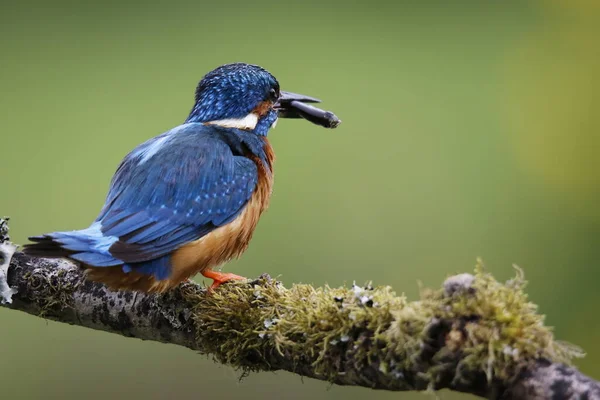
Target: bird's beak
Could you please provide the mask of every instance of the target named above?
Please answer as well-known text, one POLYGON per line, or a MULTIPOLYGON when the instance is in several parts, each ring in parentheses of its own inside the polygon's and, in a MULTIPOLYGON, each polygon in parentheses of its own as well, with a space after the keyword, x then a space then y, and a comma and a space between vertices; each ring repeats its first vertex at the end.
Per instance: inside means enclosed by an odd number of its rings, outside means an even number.
POLYGON ((274 107, 278 112, 280 117, 285 118, 303 118, 315 124, 328 128, 335 128, 342 122, 332 112, 326 111, 304 103, 317 103, 321 102, 320 100, 312 97, 285 91, 281 91, 280 96, 274 107))
POLYGON ((322 101, 316 98, 304 95, 285 91, 281 91, 280 96, 278 102, 282 104, 288 103, 292 101, 298 101, 306 103, 319 103, 322 101))

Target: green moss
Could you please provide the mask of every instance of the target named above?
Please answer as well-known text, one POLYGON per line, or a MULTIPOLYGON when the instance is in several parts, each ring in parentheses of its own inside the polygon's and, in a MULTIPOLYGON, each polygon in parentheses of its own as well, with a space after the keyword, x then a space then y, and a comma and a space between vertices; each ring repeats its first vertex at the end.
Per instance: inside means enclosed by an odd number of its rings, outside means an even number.
POLYGON ((554 340, 552 330, 544 325, 544 317, 537 313, 537 307, 528 301, 522 271, 518 270, 515 278, 503 284, 498 282, 478 264, 474 277, 467 276, 467 286, 425 291, 419 301, 410 302, 387 287, 316 288, 300 284, 287 289, 267 277, 252 283, 235 283, 224 285, 209 296, 190 293, 196 306, 193 312, 198 334, 197 341, 201 350, 214 356, 216 360, 249 371, 281 367, 282 360, 306 374, 334 381, 365 381, 372 386, 387 385, 410 388, 437 387, 441 381, 467 379, 474 374, 485 373, 488 380, 505 380, 515 376, 517 369, 539 358, 545 358, 551 361, 569 362, 572 357, 582 355, 578 349, 554 340), (364 373, 365 369, 371 371, 367 377, 364 373))
POLYGON ((30 272, 24 273, 23 278, 26 283, 28 292, 41 311, 39 317, 44 317, 63 310, 66 308, 72 308, 73 294, 81 284, 81 280, 79 276, 71 270, 65 269, 59 269, 49 274, 41 268, 37 268, 30 272))
POLYGON ((555 340, 551 328, 544 325, 544 316, 537 313, 537 305, 528 301, 528 297, 524 290, 526 286, 523 271, 516 266, 516 277, 504 283, 497 282, 491 274, 485 272, 483 263, 479 260, 475 270, 475 278, 468 293, 461 292, 448 296, 439 291, 430 293, 424 297, 424 302, 441 318, 465 321, 462 329, 456 332, 454 342, 446 344, 458 346, 464 354, 463 367, 469 370, 485 371, 488 379, 508 379, 514 376, 516 369, 541 358, 554 362, 569 363, 573 357, 583 357, 583 352, 575 346, 555 340))

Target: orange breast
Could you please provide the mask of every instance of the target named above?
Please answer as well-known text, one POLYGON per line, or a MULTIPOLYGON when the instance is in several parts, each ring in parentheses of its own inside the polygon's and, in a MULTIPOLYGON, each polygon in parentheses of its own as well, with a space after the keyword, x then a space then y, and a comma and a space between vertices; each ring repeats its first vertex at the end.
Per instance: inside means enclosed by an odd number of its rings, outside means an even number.
POLYGON ((274 159, 274 153, 267 139, 265 138, 265 150, 267 157, 267 167, 261 160, 254 156, 249 157, 258 165, 258 181, 256 189, 245 207, 237 218, 228 224, 218 228, 201 238, 195 241, 183 246, 173 253, 172 260, 172 274, 168 281, 181 282, 189 277, 207 269, 212 268, 239 256, 245 251, 248 246, 259 219, 261 215, 268 206, 273 186, 273 177, 272 166, 274 159))
POLYGON ((86 272, 91 280, 99 281, 116 290, 133 290, 145 292, 163 292, 169 290, 188 278, 207 269, 212 268, 241 255, 248 246, 259 219, 264 210, 268 207, 273 185, 273 172, 274 153, 267 139, 265 137, 265 150, 267 158, 267 166, 255 156, 248 156, 258 165, 258 182, 255 190, 247 204, 238 217, 228 224, 214 230, 200 239, 182 246, 172 254, 171 266, 172 270, 171 275, 168 279, 159 281, 152 276, 132 271, 128 273, 123 272, 121 266, 96 268, 86 267, 86 272))

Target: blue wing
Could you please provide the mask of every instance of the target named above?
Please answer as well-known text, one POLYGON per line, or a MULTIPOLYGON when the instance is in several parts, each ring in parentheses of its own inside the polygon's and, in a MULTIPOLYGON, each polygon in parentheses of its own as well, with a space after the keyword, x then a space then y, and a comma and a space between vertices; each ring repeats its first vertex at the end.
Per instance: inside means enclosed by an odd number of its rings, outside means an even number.
POLYGON ((71 257, 98 266, 137 263, 157 259, 233 220, 239 214, 254 192, 258 179, 257 167, 254 162, 235 151, 220 133, 220 129, 197 124, 186 124, 148 141, 131 152, 120 165, 111 183, 111 187, 104 207, 97 220, 102 236, 109 239, 106 257, 113 258, 115 262, 109 259, 93 261, 101 254, 79 253, 71 257))

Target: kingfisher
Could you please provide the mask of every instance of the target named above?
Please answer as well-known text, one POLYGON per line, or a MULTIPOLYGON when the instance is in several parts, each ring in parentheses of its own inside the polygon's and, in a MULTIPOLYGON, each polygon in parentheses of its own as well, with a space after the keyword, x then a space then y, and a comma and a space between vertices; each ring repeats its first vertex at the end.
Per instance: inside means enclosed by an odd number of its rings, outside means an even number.
POLYGON ((226 262, 238 257, 247 249, 259 219, 268 206, 273 186, 275 154, 267 138, 270 128, 274 128, 279 117, 304 119, 327 128, 335 128, 341 121, 333 114, 305 103, 319 103, 318 99, 281 90, 277 79, 264 68, 246 63, 234 63, 220 66, 204 76, 196 87, 195 104, 184 123, 137 146, 123 159, 112 178, 105 202, 96 220, 86 229, 50 233, 28 238, 32 242, 23 248, 26 254, 42 257, 58 258, 65 257, 76 261, 84 268, 88 279, 103 283, 112 289, 163 293, 199 273, 213 281, 211 290, 228 281, 246 278, 217 270, 226 262))

